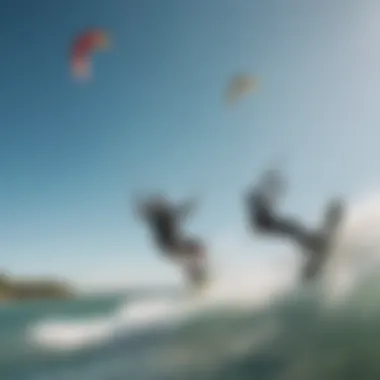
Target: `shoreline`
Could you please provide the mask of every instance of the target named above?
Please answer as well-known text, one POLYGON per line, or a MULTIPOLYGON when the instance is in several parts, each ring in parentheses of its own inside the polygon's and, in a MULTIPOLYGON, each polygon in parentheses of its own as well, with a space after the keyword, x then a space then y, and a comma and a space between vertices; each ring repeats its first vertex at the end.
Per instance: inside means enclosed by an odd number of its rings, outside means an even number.
POLYGON ((0 304, 7 304, 11 302, 30 300, 51 300, 70 299, 75 298, 77 292, 76 292, 72 286, 62 281, 55 279, 44 279, 40 278, 22 279, 24 278, 17 279, 10 276, 0 275, 0 304))

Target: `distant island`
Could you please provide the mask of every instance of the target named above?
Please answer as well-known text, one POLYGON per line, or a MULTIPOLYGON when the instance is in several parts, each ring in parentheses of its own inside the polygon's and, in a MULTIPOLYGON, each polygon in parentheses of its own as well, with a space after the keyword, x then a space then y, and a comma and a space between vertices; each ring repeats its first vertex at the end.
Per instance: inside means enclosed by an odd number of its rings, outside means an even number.
POLYGON ((4 274, 0 274, 0 302, 4 301, 21 300, 51 299, 65 299, 74 297, 74 292, 72 288, 63 282, 49 279, 16 279, 4 274))

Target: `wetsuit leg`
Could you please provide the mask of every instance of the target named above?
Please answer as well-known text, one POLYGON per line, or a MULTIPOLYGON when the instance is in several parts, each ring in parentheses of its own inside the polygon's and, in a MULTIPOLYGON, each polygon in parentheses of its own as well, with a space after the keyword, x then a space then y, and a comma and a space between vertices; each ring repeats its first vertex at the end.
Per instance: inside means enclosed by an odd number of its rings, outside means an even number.
POLYGON ((180 261, 182 266, 186 273, 188 280, 193 287, 197 287, 203 285, 207 281, 208 277, 208 270, 207 259, 204 245, 199 241, 192 239, 186 239, 181 242, 179 249, 180 261))
POLYGON ((309 234, 307 229, 299 222, 292 218, 280 217, 277 216, 273 222, 272 231, 278 234, 291 239, 303 246, 308 239, 309 234))
POLYGON ((324 224, 318 233, 310 234, 308 243, 305 247, 310 256, 304 267, 302 275, 303 280, 311 280, 320 274, 326 261, 330 255, 333 248, 333 244, 336 234, 344 215, 344 206, 342 202, 338 201, 333 201, 327 205, 326 210, 324 224))
POLYGON ((302 246, 308 241, 309 234, 307 229, 299 222, 293 218, 287 217, 283 217, 276 214, 271 210, 267 208, 261 208, 254 214, 253 218, 253 223, 255 228, 262 232, 287 238, 293 240, 302 246))

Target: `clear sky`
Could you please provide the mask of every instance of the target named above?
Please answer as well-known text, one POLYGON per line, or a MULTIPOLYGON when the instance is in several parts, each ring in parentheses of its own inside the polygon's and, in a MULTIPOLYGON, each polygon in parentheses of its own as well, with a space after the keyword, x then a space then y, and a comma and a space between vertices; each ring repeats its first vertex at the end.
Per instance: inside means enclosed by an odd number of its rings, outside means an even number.
POLYGON ((86 283, 111 283, 173 276, 175 271, 157 257, 144 225, 135 220, 131 211, 131 197, 142 191, 160 190, 177 200, 194 195, 200 196, 201 204, 189 227, 209 242, 216 260, 223 257, 235 262, 243 262, 254 255, 266 255, 269 242, 247 235, 241 198, 244 189, 267 164, 280 160, 289 177, 290 186, 284 209, 315 220, 326 197, 339 193, 349 197, 380 185, 380 3, 375 0, 268 0, 109 0, 1 0, 0 19, 0 266, 18 274, 56 274, 86 283), (69 45, 76 34, 90 25, 109 29, 113 42, 112 50, 94 56, 94 79, 88 84, 75 83, 69 75, 67 55, 69 45), (243 71, 260 77, 260 90, 230 109, 223 108, 222 95, 230 76, 243 71))

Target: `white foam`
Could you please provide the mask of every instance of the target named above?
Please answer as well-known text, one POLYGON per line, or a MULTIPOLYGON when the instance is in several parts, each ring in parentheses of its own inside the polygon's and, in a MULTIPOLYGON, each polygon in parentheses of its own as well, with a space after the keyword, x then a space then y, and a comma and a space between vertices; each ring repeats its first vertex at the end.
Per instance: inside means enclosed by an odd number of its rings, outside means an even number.
MULTIPOLYGON (((263 268, 249 268, 243 272, 238 270, 236 275, 231 274, 227 277, 218 280, 199 297, 191 299, 172 300, 164 298, 137 302, 125 305, 107 317, 100 319, 95 319, 64 321, 42 321, 31 329, 30 339, 45 347, 63 349, 74 349, 107 341, 121 332, 125 334, 145 331, 155 326, 162 327, 171 326, 211 307, 222 306, 233 308, 263 308, 287 291, 292 289, 295 284, 295 268, 274 265, 263 268)), ((380 263, 380 241, 376 240, 380 229, 380 197, 356 205, 351 209, 339 236, 336 249, 323 282, 326 287, 330 299, 339 299, 346 295, 356 282, 365 267, 371 268, 380 263)))
POLYGON ((71 349, 83 347, 84 345, 93 344, 109 338, 111 330, 108 319, 89 320, 78 321, 80 320, 72 321, 47 320, 39 323, 31 328, 30 333, 30 340, 35 343, 47 348, 66 349, 71 349))
POLYGON ((155 327, 173 326, 175 322, 181 322, 184 318, 188 317, 199 309, 195 303, 191 301, 177 301, 166 299, 155 299, 157 300, 140 301, 135 303, 124 305, 118 310, 105 318, 92 320, 73 320, 69 321, 49 320, 42 321, 38 324, 32 327, 30 331, 30 337, 32 341, 46 348, 66 349, 75 349, 99 343, 103 343, 122 333, 127 337, 129 334, 143 331, 155 327))
POLYGON ((122 333, 126 337, 132 333, 144 332, 154 327, 171 327, 186 320, 191 317, 208 309, 222 306, 234 309, 241 308, 264 307, 272 297, 281 294, 284 289, 284 281, 279 281, 278 272, 271 276, 258 272, 244 277, 240 275, 238 279, 232 276, 227 279, 220 280, 207 289, 203 294, 197 297, 190 297, 177 300, 166 298, 139 301, 121 306, 117 311, 104 318, 66 321, 52 320, 42 321, 30 329, 30 339, 42 347, 68 350, 82 348, 86 346, 103 343, 122 333))
POLYGON ((159 324, 166 321, 172 310, 172 306, 164 300, 158 301, 152 302, 138 302, 129 306, 124 306, 117 311, 104 318, 62 321, 58 320, 45 320, 32 327, 30 331, 30 337, 33 342, 38 344, 43 347, 68 350, 82 348, 87 346, 106 342, 111 339, 122 330, 124 333, 133 332, 152 326, 154 323, 159 324))

